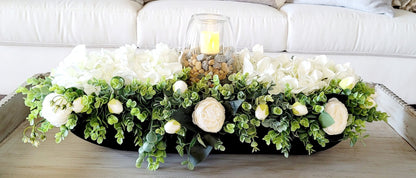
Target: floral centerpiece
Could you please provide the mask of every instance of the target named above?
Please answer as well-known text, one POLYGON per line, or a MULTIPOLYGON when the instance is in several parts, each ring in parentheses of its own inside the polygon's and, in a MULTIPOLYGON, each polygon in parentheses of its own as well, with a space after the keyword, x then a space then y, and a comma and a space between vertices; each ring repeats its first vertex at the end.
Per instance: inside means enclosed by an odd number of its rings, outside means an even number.
POLYGON ((32 110, 27 119, 31 124, 24 132, 23 141, 38 147, 39 143, 46 140, 46 132, 55 127, 61 128, 54 136, 57 143, 65 139, 69 131, 79 129, 84 138, 100 144, 109 139, 122 146, 128 142, 137 147, 139 154, 135 165, 139 168, 145 159, 148 164, 148 169, 155 171, 164 160, 169 150, 175 150, 182 156, 186 153, 187 157, 182 164, 191 169, 199 162, 205 159, 212 150, 233 152, 231 143, 241 143, 253 152, 266 148, 283 153, 286 158, 294 148, 296 139, 300 144, 296 145, 310 154, 327 146, 334 137, 338 142, 343 139, 349 139, 352 146, 365 136, 365 122, 386 120, 387 114, 376 110, 374 99, 374 89, 359 79, 348 64, 336 64, 321 55, 311 59, 304 59, 282 55, 277 57, 265 56, 261 46, 254 46, 252 53, 246 49, 238 52, 237 73, 230 75, 224 83, 217 75, 208 74, 195 83, 189 80, 190 68, 182 67, 179 57, 179 52, 159 43, 154 50, 138 51, 135 46, 125 46, 113 51, 86 52, 85 46, 78 46, 72 52, 50 75, 28 79, 29 88, 22 87, 16 91, 26 94, 25 103, 32 110), (126 139, 129 134, 132 139, 126 139))

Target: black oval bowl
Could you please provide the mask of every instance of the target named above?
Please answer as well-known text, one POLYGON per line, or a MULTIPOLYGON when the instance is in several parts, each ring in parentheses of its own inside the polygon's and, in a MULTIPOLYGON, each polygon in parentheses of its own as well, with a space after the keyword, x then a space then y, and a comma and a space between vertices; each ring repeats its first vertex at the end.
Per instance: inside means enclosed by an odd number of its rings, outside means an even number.
MULTIPOLYGON (((115 129, 111 127, 107 128, 106 139, 100 144, 90 138, 86 139, 85 140, 84 136, 85 123, 80 123, 70 131, 80 138, 94 144, 114 149, 130 151, 138 151, 139 147, 134 145, 134 137, 133 133, 124 132, 125 139, 123 140, 123 144, 119 145, 114 137, 116 133, 115 129)), ((238 136, 231 134, 226 134, 221 136, 221 140, 226 149, 225 151, 221 151, 213 150, 212 154, 213 153, 222 154, 252 154, 252 149, 249 144, 245 143, 241 143, 238 136)), ((313 145, 313 149, 317 152, 326 150, 334 146, 342 141, 343 136, 341 135, 327 136, 329 140, 325 147, 321 147, 316 141, 311 138, 309 139, 312 145, 313 145)), ((308 152, 302 142, 298 138, 294 138, 291 142, 291 149, 289 154, 296 155, 307 155, 308 152)), ((280 150, 276 150, 275 145, 268 145, 262 140, 258 142, 258 148, 261 150, 255 153, 259 154, 280 154, 280 150)), ((164 137, 167 137, 167 153, 177 153, 176 148, 176 135, 170 135, 168 134, 164 137)), ((257 129, 258 135, 264 135, 269 131, 265 128, 261 127, 257 129)))

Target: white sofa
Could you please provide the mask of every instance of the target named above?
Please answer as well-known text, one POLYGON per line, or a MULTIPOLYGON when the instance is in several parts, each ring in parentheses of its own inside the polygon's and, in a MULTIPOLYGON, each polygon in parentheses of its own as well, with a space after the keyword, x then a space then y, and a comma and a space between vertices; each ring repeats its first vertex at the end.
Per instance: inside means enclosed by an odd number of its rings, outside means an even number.
POLYGON ((132 0, 1 0, 0 4, 0 59, 1 63, 0 78, 0 93, 9 93, 33 74, 51 71, 71 50, 76 44, 86 44, 88 48, 116 48, 125 44, 135 44, 142 49, 153 48, 156 43, 165 43, 174 48, 181 48, 190 16, 196 13, 212 13, 223 14, 230 17, 238 49, 250 48, 256 44, 262 44, 265 51, 274 55, 281 53, 308 57, 323 54, 338 62, 350 62, 355 70, 365 81, 383 83, 408 103, 416 103, 416 41, 416 13, 395 9, 395 18, 340 7, 294 4, 286 4, 279 10, 265 5, 230 1, 197 1, 165 0, 153 1, 143 6, 132 0))

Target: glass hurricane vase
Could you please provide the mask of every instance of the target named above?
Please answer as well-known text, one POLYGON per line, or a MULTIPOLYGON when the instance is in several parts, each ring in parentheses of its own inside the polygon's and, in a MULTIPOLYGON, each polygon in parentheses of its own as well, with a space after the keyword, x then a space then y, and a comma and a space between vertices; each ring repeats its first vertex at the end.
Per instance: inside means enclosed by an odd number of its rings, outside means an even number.
POLYGON ((192 16, 188 25, 185 43, 182 51, 181 60, 183 67, 191 67, 190 76, 190 82, 198 82, 203 77, 209 74, 212 75, 218 75, 220 81, 225 81, 229 75, 236 71, 236 65, 235 67, 236 57, 234 43, 233 34, 229 18, 225 16, 217 14, 196 14, 192 16))

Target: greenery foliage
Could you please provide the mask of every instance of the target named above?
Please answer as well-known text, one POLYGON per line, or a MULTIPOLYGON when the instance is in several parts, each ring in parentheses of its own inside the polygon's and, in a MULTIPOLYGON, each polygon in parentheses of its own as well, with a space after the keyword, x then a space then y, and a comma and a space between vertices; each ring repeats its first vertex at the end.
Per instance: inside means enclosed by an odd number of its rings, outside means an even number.
POLYGON ((31 143, 37 147, 40 141, 45 141, 47 132, 54 127, 46 120, 41 118, 42 101, 48 94, 54 92, 63 95, 69 103, 80 97, 83 108, 81 113, 72 112, 68 120, 55 135, 55 142, 60 143, 68 134, 69 130, 73 129, 81 120, 85 123, 84 134, 85 138, 90 138, 100 144, 106 139, 112 137, 121 145, 125 140, 124 133, 134 133, 134 144, 140 146, 136 166, 140 168, 146 159, 148 169, 155 170, 165 161, 167 147, 174 147, 182 157, 186 152, 187 156, 183 164, 193 170, 196 164, 206 158, 212 149, 222 151, 226 149, 220 136, 227 134, 233 134, 239 137, 239 141, 248 145, 254 153, 259 150, 258 143, 263 141, 268 145, 272 145, 287 158, 291 149, 291 141, 297 137, 304 145, 305 149, 311 154, 315 151, 311 141, 316 140, 321 147, 325 147, 329 141, 323 129, 328 120, 324 110, 325 105, 330 97, 340 98, 348 109, 349 116, 347 126, 343 133, 343 138, 350 140, 351 145, 366 137, 365 130, 365 122, 386 121, 387 114, 376 110, 376 107, 369 107, 367 99, 375 90, 362 81, 358 82, 352 90, 347 89, 343 90, 339 86, 340 80, 332 80, 329 86, 309 95, 292 93, 288 86, 285 92, 275 95, 267 94, 273 84, 254 80, 249 81, 247 75, 238 73, 229 76, 228 82, 222 84, 217 76, 206 76, 196 83, 189 84, 188 90, 183 93, 173 91, 172 86, 178 80, 188 81, 190 68, 185 68, 181 73, 175 74, 172 79, 165 79, 155 85, 134 80, 131 84, 125 84, 124 79, 120 77, 114 77, 108 85, 105 81, 96 79, 89 81, 93 86, 101 88, 100 92, 87 95, 81 90, 76 88, 66 88, 52 84, 52 77, 29 78, 28 83, 31 88, 20 88, 17 92, 26 94, 25 103, 31 111, 27 118, 31 125, 24 132, 23 141, 31 143), (196 104, 207 97, 212 97, 221 102, 226 109, 226 119, 222 130, 215 134, 205 132, 192 123, 192 111, 196 104), (182 125, 175 137, 167 137, 164 126, 171 118, 176 120, 182 125), (256 107, 261 104, 266 104, 271 112, 265 120, 260 120, 255 117, 256 107), (107 104, 112 99, 116 99, 123 103, 123 112, 119 114, 110 113, 107 104), (301 116, 293 115, 292 106, 294 102, 299 102, 307 107, 308 114, 301 116), (118 132, 114 135, 109 135, 106 130, 112 127, 118 132), (176 145, 167 145, 167 139, 176 138, 176 145), (268 134, 262 135, 258 134, 258 129, 266 129, 268 134))

